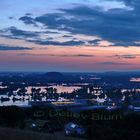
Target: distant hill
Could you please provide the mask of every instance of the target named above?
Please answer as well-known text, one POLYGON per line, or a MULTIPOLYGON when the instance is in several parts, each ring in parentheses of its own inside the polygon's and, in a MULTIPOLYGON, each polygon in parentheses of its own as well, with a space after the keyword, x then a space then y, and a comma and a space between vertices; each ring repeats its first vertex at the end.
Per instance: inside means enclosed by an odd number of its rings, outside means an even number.
POLYGON ((59 78, 64 76, 62 73, 58 72, 49 72, 45 74, 45 76, 50 78, 54 78, 58 77, 59 78))
POLYGON ((51 82, 56 82, 63 81, 67 79, 67 77, 61 73, 57 72, 49 72, 45 74, 44 77, 46 80, 46 81, 51 82))
POLYGON ((69 74, 57 72, 49 72, 44 74, 42 79, 45 79, 45 81, 50 82, 58 82, 59 83, 66 82, 70 83, 71 82, 80 82, 80 80, 79 76, 76 76, 69 74))

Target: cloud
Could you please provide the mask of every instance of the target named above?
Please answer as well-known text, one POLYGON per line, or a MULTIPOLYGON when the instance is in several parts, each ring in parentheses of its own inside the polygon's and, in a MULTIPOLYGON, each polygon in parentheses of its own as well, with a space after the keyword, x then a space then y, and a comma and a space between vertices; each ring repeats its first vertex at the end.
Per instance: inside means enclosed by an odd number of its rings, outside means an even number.
POLYGON ((137 57, 134 55, 116 55, 116 57, 121 58, 129 59, 133 59, 137 57))
POLYGON ((56 41, 52 41, 46 40, 47 41, 39 40, 30 40, 28 41, 33 42, 40 45, 48 45, 61 46, 78 46, 86 44, 84 43, 86 42, 80 41, 74 41, 74 40, 63 42, 56 41))
POLYGON ((38 37, 39 36, 39 32, 35 32, 22 30, 17 28, 13 26, 11 27, 10 27, 4 30, 3 32, 8 33, 10 34, 8 35, 16 38, 29 38, 38 37))
POLYGON ((66 9, 62 10, 67 14, 76 17, 74 21, 70 21, 64 22, 73 29, 71 32, 77 32, 83 34, 92 35, 96 35, 106 40, 113 42, 121 41, 122 42, 128 42, 133 41, 140 40, 140 35, 139 37, 140 31, 138 21, 140 24, 140 20, 138 18, 139 15, 132 16, 135 14, 131 11, 128 11, 120 9, 115 9, 107 11, 102 11, 99 9, 83 6, 81 7, 76 7, 72 9, 66 9), (131 22, 132 20, 133 22, 133 23, 131 22))
POLYGON ((109 61, 105 62, 99 62, 95 64, 104 65, 133 65, 128 63, 122 62, 112 62, 109 61))
POLYGON ((11 16, 10 15, 9 19, 12 20, 15 18, 11 16))
POLYGON ((22 53, 19 55, 24 55, 37 56, 52 56, 57 57, 55 56, 60 57, 95 57, 95 55, 81 54, 73 54, 75 55, 69 54, 63 54, 65 55, 59 54, 61 55, 53 54, 34 54, 26 53, 22 53))
MULTIPOLYGON (((56 29, 56 31, 49 30, 47 29, 43 31, 28 31, 22 30, 12 26, 13 27, 11 27, 1 30, 1 32, 0 36, 12 39, 20 39, 37 44, 42 45, 47 45, 64 46, 77 46, 84 45, 86 44, 86 40, 81 41, 80 39, 72 37, 74 36, 72 35, 64 35, 60 33, 59 34, 59 30, 58 33, 56 29), (59 38, 64 40, 60 42, 58 39, 59 38)), ((97 41, 96 39, 95 42, 97 41)), ((93 39, 92 41, 94 41, 93 39)))
POLYGON ((127 54, 125 55, 115 55, 112 57, 116 57, 120 59, 124 58, 125 59, 134 59, 138 57, 139 55, 140 57, 140 55, 131 54, 127 54))
POLYGON ((65 35, 62 37, 67 38, 72 38, 74 36, 70 35, 65 35))
MULTIPOLYGON (((34 18, 28 17, 30 16, 22 17, 23 20, 24 18, 24 23, 41 23, 46 27, 51 29, 55 29, 67 31, 71 33, 72 34, 81 34, 85 35, 98 36, 98 37, 113 43, 117 46, 121 45, 124 46, 140 46, 140 44, 133 43, 140 40, 140 35, 139 37, 140 31, 139 25, 140 23, 140 17, 139 19, 140 10, 135 11, 137 10, 127 9, 128 10, 120 8, 122 9, 116 8, 118 9, 112 9, 105 11, 100 8, 96 7, 92 7, 80 5, 70 9, 66 9, 64 8, 58 10, 62 12, 60 13, 51 13, 45 14, 34 18)), ((124 2, 135 8, 136 8, 136 5, 132 4, 133 5, 130 5, 132 2, 128 2, 128 0, 125 1, 121 0, 124 2)))
POLYGON ((115 43, 114 41, 114 45, 111 46, 122 46, 127 47, 132 46, 139 47, 140 45, 140 43, 138 43, 131 41, 127 42, 119 41, 115 43))
POLYGON ((32 50, 32 48, 23 47, 19 46, 12 46, 1 44, 0 45, 0 51, 13 51, 17 50, 15 51, 22 50, 32 50))
POLYGON ((24 16, 22 17, 21 17, 18 19, 22 21, 26 24, 32 24, 36 26, 38 25, 35 23, 33 18, 29 16, 24 16))
POLYGON ((100 39, 94 39, 96 40, 92 40, 88 41, 89 44, 94 45, 99 45, 101 43, 99 42, 103 40, 100 39))
MULTIPOLYGON (((95 55, 82 54, 77 54, 75 55, 60 55, 58 56, 65 57, 95 57, 95 55)), ((54 56, 53 54, 52 56, 54 56)))
MULTIPOLYGON (((100 46, 100 41, 107 41, 114 44, 110 46, 122 46, 126 47, 131 46, 135 46, 139 47, 140 45, 140 44, 135 42, 140 41, 140 27, 139 29, 140 21, 140 5, 138 1, 139 0, 102 0, 100 1, 104 2, 111 1, 109 2, 117 1, 122 2, 119 4, 123 4, 122 8, 109 8, 105 11, 104 8, 95 6, 90 6, 86 4, 85 5, 79 4, 75 4, 72 6, 68 8, 61 8, 57 9, 54 14, 53 12, 34 17, 33 17, 31 13, 28 13, 18 19, 27 25, 27 26, 31 24, 34 25, 38 25, 38 23, 42 23, 40 24, 39 24, 44 30, 44 32, 40 32, 26 31, 18 29, 15 27, 10 27, 9 30, 12 34, 11 38, 33 38, 30 40, 34 40, 35 43, 43 45, 65 45, 69 46, 78 45, 84 44, 85 41, 81 40, 76 40, 64 41, 63 43, 59 42, 54 39, 52 40, 54 41, 49 41, 41 38, 45 33, 46 31, 46 34, 50 35, 51 38, 55 36, 50 32, 46 29, 52 30, 51 29, 59 31, 59 32, 64 31, 68 32, 71 36, 60 33, 64 39, 68 38, 78 34, 82 35, 93 36, 100 38, 99 40, 87 40, 86 42, 90 45, 94 45, 100 46)), ((58 35, 58 32, 53 33, 58 35)))

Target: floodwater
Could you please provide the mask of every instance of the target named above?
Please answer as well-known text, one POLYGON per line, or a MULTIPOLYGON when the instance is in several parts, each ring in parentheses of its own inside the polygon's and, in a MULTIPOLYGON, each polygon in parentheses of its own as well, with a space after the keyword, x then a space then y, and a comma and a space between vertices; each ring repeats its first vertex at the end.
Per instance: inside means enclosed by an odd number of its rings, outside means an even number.
MULTIPOLYGON (((57 93, 69 93, 69 94, 73 92, 75 90, 77 90, 81 88, 80 86, 69 86, 57 85, 55 86, 49 86, 47 87, 43 86, 31 87, 33 86, 26 87, 27 91, 26 93, 31 94, 31 90, 32 88, 39 89, 40 87, 41 91, 39 92, 46 92, 46 89, 44 88, 52 88, 50 87, 57 89, 57 93)), ((22 97, 16 96, 18 95, 9 97, 6 95, 0 95, 0 99, 3 98, 9 98, 9 100, 5 101, 1 102, 3 101, 0 102, 0 106, 8 106, 12 105, 23 106, 27 106, 29 101, 27 99, 31 96, 24 96, 25 100, 22 100, 22 97), (17 100, 18 99, 20 100, 13 101, 14 96, 17 100)), ((16 94, 17 93, 19 89, 17 89, 17 90, 12 93, 16 94)), ((0 86, 0 88, 7 88, 6 86, 4 87, 5 86, 0 86)), ((44 98, 43 100, 45 100, 44 98)))

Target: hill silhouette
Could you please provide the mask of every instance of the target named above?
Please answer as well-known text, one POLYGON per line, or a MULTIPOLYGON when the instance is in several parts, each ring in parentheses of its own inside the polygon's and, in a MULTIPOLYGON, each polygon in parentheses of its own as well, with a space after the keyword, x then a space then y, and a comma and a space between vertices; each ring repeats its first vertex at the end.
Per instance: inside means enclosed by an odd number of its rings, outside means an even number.
POLYGON ((61 73, 59 72, 58 72, 49 72, 45 74, 46 77, 51 78, 61 78, 65 76, 61 73))

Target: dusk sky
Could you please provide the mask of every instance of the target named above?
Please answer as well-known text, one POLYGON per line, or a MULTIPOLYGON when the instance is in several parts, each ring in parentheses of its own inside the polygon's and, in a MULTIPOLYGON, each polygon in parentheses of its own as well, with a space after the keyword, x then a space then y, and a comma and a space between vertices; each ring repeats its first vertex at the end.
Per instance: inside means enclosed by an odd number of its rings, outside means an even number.
POLYGON ((0 5, 0 71, 43 71, 78 72, 92 72, 99 71, 97 72, 108 71, 140 71, 140 4, 139 0, 1 0, 0 5))

